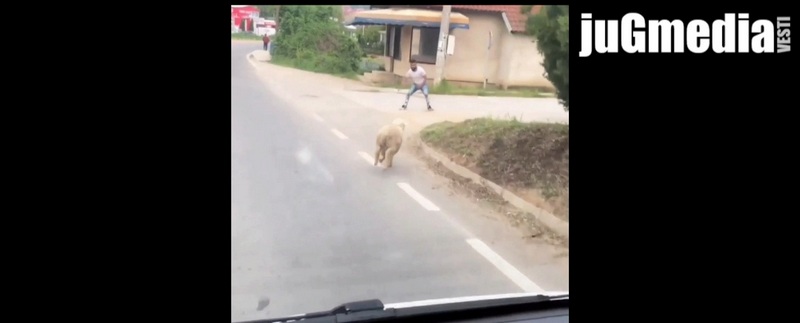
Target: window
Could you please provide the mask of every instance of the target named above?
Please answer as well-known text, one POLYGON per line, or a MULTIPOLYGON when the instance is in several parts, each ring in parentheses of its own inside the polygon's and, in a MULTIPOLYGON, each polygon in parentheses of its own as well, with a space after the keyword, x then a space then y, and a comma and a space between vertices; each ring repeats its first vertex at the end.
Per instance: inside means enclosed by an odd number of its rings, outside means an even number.
POLYGON ((419 63, 435 64, 436 60, 439 39, 440 29, 438 28, 415 27, 412 31, 411 52, 411 57, 416 58, 419 63))

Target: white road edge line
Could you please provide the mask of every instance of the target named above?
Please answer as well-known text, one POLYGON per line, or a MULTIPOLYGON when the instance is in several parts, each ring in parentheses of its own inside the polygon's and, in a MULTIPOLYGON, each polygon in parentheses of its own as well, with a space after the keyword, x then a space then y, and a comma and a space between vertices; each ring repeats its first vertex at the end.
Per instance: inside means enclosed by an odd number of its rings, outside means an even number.
POLYGON ((253 52, 249 52, 251 53, 246 54, 245 58, 253 67, 257 69, 259 68, 254 61, 249 58, 254 55, 253 52))
POLYGON ((365 152, 359 151, 358 154, 371 165, 375 164, 374 163, 374 156, 372 156, 369 154, 365 152))
POLYGON ((414 189, 407 183, 402 183, 397 183, 397 185, 411 197, 415 200, 422 206, 426 209, 430 211, 440 211, 439 207, 438 207, 433 203, 427 199, 414 189))
POLYGON ((513 282, 526 292, 542 292, 546 291, 536 284, 496 253, 488 246, 480 240, 472 238, 465 241, 497 268, 513 282))
POLYGON ((320 122, 324 122, 324 119, 320 116, 317 114, 313 112, 311 114, 316 120, 320 122))
POLYGON ((332 131, 331 132, 335 134, 335 135, 341 139, 348 139, 348 137, 341 132, 334 128, 330 130, 332 131))

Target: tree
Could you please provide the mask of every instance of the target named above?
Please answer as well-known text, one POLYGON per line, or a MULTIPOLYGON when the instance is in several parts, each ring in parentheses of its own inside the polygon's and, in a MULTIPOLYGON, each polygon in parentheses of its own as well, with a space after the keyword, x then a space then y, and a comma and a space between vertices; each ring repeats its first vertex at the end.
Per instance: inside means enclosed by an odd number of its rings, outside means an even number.
POLYGON ((257 5, 259 6, 255 6, 259 9, 260 13, 261 18, 269 18, 276 17, 278 12, 278 6, 276 5, 257 5))
POLYGON ((363 31, 357 32, 357 39, 362 51, 367 52, 370 54, 379 55, 383 55, 384 45, 381 41, 381 31, 385 27, 381 26, 366 26, 368 27, 363 27, 363 31))
MULTIPOLYGON (((566 111, 569 111, 569 6, 565 5, 548 5, 543 7, 539 14, 531 15, 527 21, 526 31, 536 39, 538 48, 544 57, 543 66, 545 70, 547 79, 554 85, 558 99, 564 107, 566 111)), ((530 13, 530 6, 526 12, 530 13)))
POLYGON ((352 73, 358 71, 360 60, 364 56, 355 39, 349 37, 342 24, 342 12, 340 6, 311 6, 289 5, 281 7, 279 14, 280 27, 275 42, 275 56, 290 59, 301 66, 297 67, 327 73, 352 73))

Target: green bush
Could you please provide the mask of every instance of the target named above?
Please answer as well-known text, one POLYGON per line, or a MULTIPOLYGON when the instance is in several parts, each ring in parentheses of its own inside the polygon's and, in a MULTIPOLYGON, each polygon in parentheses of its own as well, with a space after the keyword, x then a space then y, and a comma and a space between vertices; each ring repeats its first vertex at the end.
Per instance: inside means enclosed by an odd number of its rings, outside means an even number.
POLYGON ((344 26, 339 22, 342 18, 340 6, 281 6, 279 17, 279 36, 275 40, 275 49, 274 56, 291 61, 298 68, 319 72, 334 74, 350 74, 358 71, 363 53, 354 39, 348 36, 344 26))
POLYGON ((363 52, 370 54, 377 55, 382 55, 384 50, 384 45, 380 38, 380 32, 385 27, 377 26, 364 27, 363 34, 360 30, 357 34, 358 43, 363 52))
POLYGON ((262 37, 252 33, 244 32, 240 32, 236 33, 231 33, 231 39, 242 40, 262 40, 262 37))
POLYGON ((543 7, 539 14, 531 16, 527 22, 527 32, 537 39, 537 47, 544 57, 543 66, 546 72, 546 76, 556 89, 557 96, 561 104, 564 105, 566 111, 569 111, 569 6, 565 5, 548 5, 543 7))
POLYGON ((361 62, 359 66, 359 72, 357 73, 361 74, 370 72, 378 70, 378 71, 382 71, 384 70, 382 64, 373 60, 366 58, 361 60, 361 62))
POLYGON ((263 17, 275 17, 275 16, 278 11, 278 5, 258 5, 255 7, 258 7, 260 11, 260 16, 263 17))

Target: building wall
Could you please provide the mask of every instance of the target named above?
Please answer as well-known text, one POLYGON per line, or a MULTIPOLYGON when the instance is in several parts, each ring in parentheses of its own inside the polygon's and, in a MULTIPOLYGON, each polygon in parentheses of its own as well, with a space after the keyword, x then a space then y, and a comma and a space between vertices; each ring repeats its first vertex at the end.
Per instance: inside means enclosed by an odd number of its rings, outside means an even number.
MULTIPOLYGON (((552 88, 552 84, 543 76, 544 70, 541 65, 542 57, 531 37, 526 35, 509 33, 500 13, 484 12, 460 12, 470 18, 470 30, 456 29, 451 34, 455 36, 455 50, 453 56, 447 56, 446 66, 443 77, 447 80, 455 83, 470 84, 482 84, 485 72, 488 77, 488 83, 504 87, 537 87, 552 88), (493 35, 492 48, 487 51, 490 30, 493 35)), ((394 75, 403 76, 408 71, 411 48, 412 27, 406 25, 402 30, 400 46, 401 50, 401 60, 394 60, 394 75)), ((435 73, 435 65, 419 63, 433 80, 435 73)), ((391 66, 393 58, 389 56, 384 58, 387 69, 391 66)), ((387 44, 391 40, 387 38, 387 44)))
POLYGON ((485 74, 489 83, 498 83, 498 68, 500 64, 502 51, 502 33, 509 33, 499 13, 486 12, 464 13, 470 20, 470 29, 455 29, 452 33, 455 37, 455 48, 453 56, 447 56, 444 78, 448 80, 460 82, 471 82, 482 83, 485 74), (487 51, 489 40, 489 32, 492 32, 492 47, 487 51))
POLYGON ((506 49, 507 56, 506 61, 508 73, 504 83, 504 87, 535 87, 553 89, 552 83, 544 77, 545 70, 542 65, 543 57, 538 50, 537 45, 533 38, 530 36, 514 33, 516 34, 507 34, 505 41, 508 45, 506 49))

